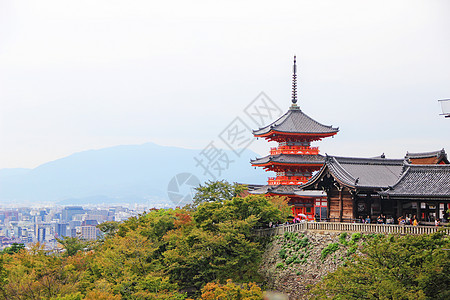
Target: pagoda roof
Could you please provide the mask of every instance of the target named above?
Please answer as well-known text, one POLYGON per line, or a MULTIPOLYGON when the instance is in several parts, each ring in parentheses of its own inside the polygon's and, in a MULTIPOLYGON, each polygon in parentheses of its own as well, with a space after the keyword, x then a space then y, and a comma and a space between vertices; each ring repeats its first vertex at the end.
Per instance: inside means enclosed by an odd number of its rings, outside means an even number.
POLYGON ((443 163, 448 164, 450 163, 448 159, 447 155, 444 149, 439 150, 430 152, 414 153, 407 152, 405 157, 410 160, 412 164, 436 164, 443 163))
POLYGON ((308 182, 301 186, 301 188, 307 188, 316 184, 325 174, 330 173, 339 183, 352 189, 385 189, 394 184, 399 179, 403 172, 404 168, 404 159, 370 158, 339 157, 335 156, 326 156, 325 163, 319 172, 314 175, 308 182))
POLYGON ((331 126, 327 126, 320 123, 316 121, 301 111, 298 106, 294 105, 285 114, 275 121, 268 125, 264 127, 257 130, 253 130, 253 134, 256 136, 264 136, 270 133, 300 134, 310 135, 329 136, 336 134, 339 130, 339 128, 334 128, 331 126))
POLYGON ((278 154, 276 155, 269 155, 262 158, 258 158, 254 160, 251 160, 251 164, 254 165, 277 164, 283 164, 296 165, 294 164, 302 165, 307 164, 321 165, 325 162, 325 157, 319 154, 315 155, 309 155, 287 154, 278 154))
POLYGON ((450 199, 450 165, 420 165, 406 164, 406 170, 395 184, 385 191, 379 193, 380 195, 385 196, 401 198, 421 198, 450 199))
POLYGON ((249 191, 250 194, 266 194, 268 193, 280 195, 295 195, 295 190, 297 190, 299 186, 297 185, 266 185, 259 187, 249 191))

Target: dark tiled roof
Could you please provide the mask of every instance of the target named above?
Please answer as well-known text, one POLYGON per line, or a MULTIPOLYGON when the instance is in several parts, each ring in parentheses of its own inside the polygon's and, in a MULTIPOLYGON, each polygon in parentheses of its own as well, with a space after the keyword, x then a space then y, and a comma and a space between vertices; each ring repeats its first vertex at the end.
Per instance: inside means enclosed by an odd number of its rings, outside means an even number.
POLYGON ((446 153, 444 149, 435 151, 430 152, 414 153, 407 152, 406 157, 409 158, 425 158, 434 157, 438 157, 442 155, 446 155, 446 153))
POLYGON ((249 192, 259 189, 265 185, 257 184, 246 184, 247 188, 249 192))
POLYGON ((283 195, 293 195, 295 194, 295 190, 300 186, 294 185, 266 185, 252 191, 248 191, 252 194, 265 194, 269 193, 283 195))
POLYGON ((444 149, 436 151, 419 153, 413 153, 407 152, 407 153, 405 157, 410 160, 412 164, 433 164, 444 163, 449 164, 449 159, 448 161, 447 155, 444 149))
POLYGON ((283 154, 279 154, 275 155, 270 155, 262 158, 258 158, 254 160, 250 160, 252 165, 257 165, 264 164, 272 162, 273 163, 278 163, 301 164, 314 164, 321 165, 325 162, 325 157, 321 155, 303 155, 283 154))
POLYGON ((387 190, 379 194, 384 195, 403 197, 446 198, 450 198, 450 165, 407 165, 407 169, 399 180, 391 187, 387 190))
POLYGON ((342 184, 351 188, 366 189, 384 189, 393 184, 399 179, 404 170, 403 166, 404 160, 400 159, 370 158, 361 158, 345 157, 327 156, 324 165, 320 171, 311 178, 308 182, 301 186, 301 188, 305 188, 314 184, 327 169, 331 173, 334 178, 342 184))
POLYGON ((262 128, 253 131, 253 135, 263 135, 273 130, 280 132, 291 133, 307 133, 328 134, 337 133, 339 129, 324 125, 316 121, 307 115, 303 113, 300 109, 296 108, 291 108, 288 112, 272 123, 262 128))

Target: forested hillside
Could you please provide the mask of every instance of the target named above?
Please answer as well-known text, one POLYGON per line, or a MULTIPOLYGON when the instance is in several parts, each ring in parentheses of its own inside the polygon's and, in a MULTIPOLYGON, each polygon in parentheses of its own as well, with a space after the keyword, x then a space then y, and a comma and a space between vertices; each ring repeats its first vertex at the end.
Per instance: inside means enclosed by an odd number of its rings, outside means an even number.
POLYGON ((450 295, 450 238, 442 232, 421 236, 391 236, 336 233, 290 233, 261 241, 252 234, 255 228, 265 227, 271 222, 285 222, 290 214, 285 198, 250 195, 242 198, 243 186, 221 182, 210 182, 198 188, 194 203, 183 208, 154 210, 122 222, 108 222, 98 225, 105 237, 94 243, 87 243, 72 237, 60 241, 65 251, 58 253, 47 253, 38 244, 29 249, 16 245, 0 252, 0 299, 40 299, 63 300, 102 299, 262 299, 264 290, 278 290, 295 299, 448 299, 450 295))
POLYGON ((260 299, 262 294, 261 289, 253 284, 243 287, 234 283, 263 282, 257 271, 264 249, 260 242, 252 236, 252 229, 265 226, 270 222, 285 221, 290 211, 283 199, 262 196, 232 197, 240 194, 242 186, 223 183, 214 183, 200 188, 194 204, 187 208, 153 210, 140 216, 121 223, 110 222, 101 224, 100 228, 105 234, 104 239, 94 244, 89 245, 74 239, 61 241, 67 251, 60 254, 45 253, 38 244, 29 250, 17 249, 1 256, 0 267, 0 297, 5 299, 185 299, 189 297, 198 298, 204 293, 203 299, 211 299, 217 289, 245 290, 255 299, 260 299), (225 283, 230 280, 223 288, 217 283, 225 283))

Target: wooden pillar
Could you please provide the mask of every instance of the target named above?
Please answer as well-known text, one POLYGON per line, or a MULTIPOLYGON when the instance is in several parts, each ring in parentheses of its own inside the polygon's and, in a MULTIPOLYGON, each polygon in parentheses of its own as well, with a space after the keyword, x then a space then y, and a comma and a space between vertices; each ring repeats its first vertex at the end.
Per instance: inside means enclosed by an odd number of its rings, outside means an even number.
POLYGON ((439 207, 439 202, 436 202, 435 205, 436 209, 435 207, 436 219, 440 220, 439 207))
POLYGON ((380 197, 378 197, 378 199, 380 207, 380 214, 385 215, 385 213, 383 211, 383 207, 382 198, 380 197))
POLYGON ((398 218, 403 215, 402 206, 402 202, 399 200, 396 201, 397 205, 397 218, 398 218))
POLYGON ((416 216, 418 222, 421 218, 421 216, 420 201, 417 201, 416 204, 416 216))
POLYGON ((357 194, 352 194, 352 218, 354 221, 357 217, 357 201, 358 197, 357 194))
POLYGON ((330 198, 329 194, 331 193, 331 189, 330 188, 327 192, 327 221, 330 221, 330 198))
POLYGON ((342 222, 343 210, 343 197, 342 192, 343 188, 342 186, 339 190, 339 222, 342 222))

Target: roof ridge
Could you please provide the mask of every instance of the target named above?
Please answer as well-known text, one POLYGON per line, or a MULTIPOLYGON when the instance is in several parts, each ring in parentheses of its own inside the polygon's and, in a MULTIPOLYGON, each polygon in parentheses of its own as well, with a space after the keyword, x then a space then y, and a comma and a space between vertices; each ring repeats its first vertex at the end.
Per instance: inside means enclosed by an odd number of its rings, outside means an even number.
POLYGON ((404 160, 403 158, 399 159, 381 158, 376 158, 372 157, 370 158, 354 157, 334 156, 329 156, 335 158, 338 160, 340 159, 343 160, 350 160, 350 162, 346 162, 346 163, 353 164, 360 164, 364 163, 371 162, 378 164, 385 164, 383 165, 395 163, 401 164, 405 161, 404 160))
POLYGON ((425 169, 423 170, 432 169, 450 169, 450 164, 406 164, 414 169, 425 169))
POLYGON ((396 187, 400 182, 406 175, 409 171, 411 166, 411 164, 407 164, 405 163, 404 165, 406 168, 398 179, 396 183, 395 182, 393 186, 389 186, 387 190, 392 189, 390 188, 395 189, 395 185, 396 187))
POLYGON ((434 151, 424 152, 409 152, 408 150, 405 156, 408 157, 426 157, 433 156, 446 155, 445 149, 443 147, 442 149, 434 151))
POLYGON ((273 126, 277 126, 282 124, 286 121, 287 117, 287 115, 291 112, 290 108, 289 110, 277 119, 269 124, 265 126, 261 127, 260 128, 256 130, 252 130, 253 133, 260 131, 267 128, 272 128, 273 126), (281 123, 277 124, 276 124, 281 118, 285 118, 284 119, 281 123))
MULTIPOLYGON (((348 178, 353 180, 354 183, 356 180, 357 179, 353 177, 341 164, 337 161, 335 157, 331 156, 327 156, 329 157, 327 158, 333 160, 335 164, 339 167, 341 172, 345 174, 348 178)), ((328 163, 328 159, 326 162, 327 163, 328 163)))
POLYGON ((335 128, 331 125, 325 125, 319 122, 300 110, 296 110, 297 113, 297 111, 299 112, 303 114, 303 115, 319 125, 332 129, 334 129, 338 130, 339 128, 340 127, 335 128))

